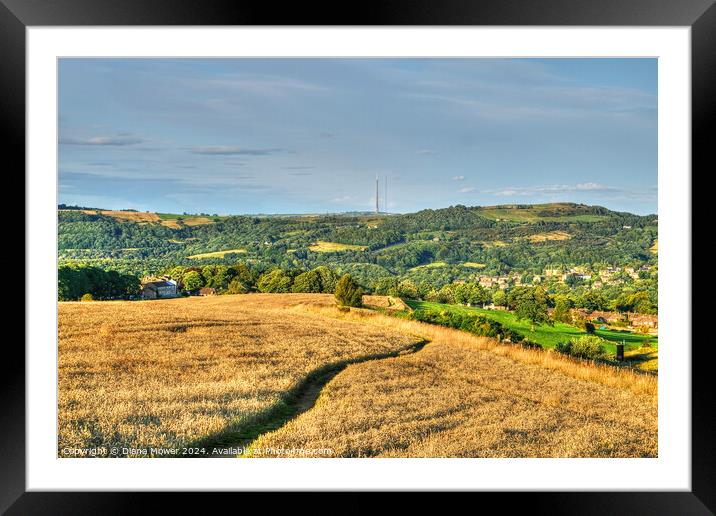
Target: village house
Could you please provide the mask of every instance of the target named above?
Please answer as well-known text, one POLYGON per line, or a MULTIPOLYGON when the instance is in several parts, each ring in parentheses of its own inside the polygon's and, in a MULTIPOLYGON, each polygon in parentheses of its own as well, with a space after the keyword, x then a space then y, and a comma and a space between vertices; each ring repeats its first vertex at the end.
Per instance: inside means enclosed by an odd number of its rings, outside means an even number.
POLYGON ((177 297, 178 294, 176 281, 169 279, 164 280, 154 281, 149 281, 143 284, 141 295, 142 299, 153 299, 172 298, 177 297))
POLYGON ((633 313, 628 313, 628 319, 631 326, 637 328, 643 327, 656 329, 658 326, 658 316, 656 315, 641 314, 633 313))
POLYGON ((624 320, 624 315, 620 313, 616 312, 600 311, 593 311, 590 315, 591 320, 601 323, 612 324, 617 323, 624 320))
POLYGON ((493 278, 489 276, 480 276, 479 279, 479 284, 484 287, 487 288, 491 288, 493 285, 493 278))
POLYGON ((487 304, 483 304, 483 309, 490 310, 494 310, 507 311, 507 307, 506 306, 502 306, 496 305, 493 303, 489 303, 487 304))
POLYGON ((619 268, 608 267, 608 268, 600 270, 599 273, 600 278, 604 281, 610 280, 611 276, 612 276, 618 272, 619 272, 619 268))
POLYGON ((595 321, 602 324, 614 324, 624 320, 624 315, 618 312, 598 311, 590 311, 580 308, 570 310, 572 315, 576 319, 583 319, 589 321, 595 321))
POLYGON ((632 279, 636 279, 635 280, 639 278, 639 274, 637 270, 636 270, 632 267, 624 267, 624 272, 629 275, 632 279))

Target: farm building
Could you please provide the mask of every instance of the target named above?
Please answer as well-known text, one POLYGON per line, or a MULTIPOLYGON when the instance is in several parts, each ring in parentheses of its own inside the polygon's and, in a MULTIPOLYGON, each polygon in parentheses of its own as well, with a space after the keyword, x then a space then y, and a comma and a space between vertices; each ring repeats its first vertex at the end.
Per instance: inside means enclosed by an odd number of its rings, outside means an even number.
POLYGON ((142 294, 141 292, 142 299, 156 299, 177 297, 177 283, 172 280, 162 280, 160 281, 152 281, 144 283, 142 287, 142 294))
POLYGON ((213 288, 208 287, 204 287, 199 290, 199 294, 200 296, 204 296, 215 295, 216 293, 215 289, 213 288))

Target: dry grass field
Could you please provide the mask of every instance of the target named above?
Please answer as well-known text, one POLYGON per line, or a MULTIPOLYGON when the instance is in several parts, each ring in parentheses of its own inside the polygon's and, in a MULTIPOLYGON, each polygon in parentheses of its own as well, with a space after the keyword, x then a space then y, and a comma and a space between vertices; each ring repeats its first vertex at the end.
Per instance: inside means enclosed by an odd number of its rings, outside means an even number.
MULTIPOLYGON (((657 457, 657 378, 604 366, 593 366, 546 352, 496 344, 493 340, 416 322, 354 312, 335 316, 362 319, 368 324, 399 329, 424 335, 432 341, 420 351, 410 355, 351 365, 326 385, 314 407, 276 431, 265 434, 248 447, 257 450, 331 450, 336 457, 657 457)), ((332 309, 308 307, 325 313, 332 309)), ((304 456, 299 453, 283 456, 304 456)))
POLYGON ((369 308, 376 308, 400 312, 413 311, 403 300, 398 297, 390 296, 368 295, 363 295, 362 301, 365 306, 369 308))
POLYGON ((90 214, 99 214, 114 218, 120 221, 126 221, 138 223, 158 223, 162 221, 156 213, 150 212, 140 212, 116 210, 81 210, 85 213, 90 214))
POLYGON ((59 455, 65 447, 112 446, 182 446, 211 436, 214 442, 245 447, 248 456, 273 456, 260 450, 282 450, 279 456, 307 456, 304 450, 322 450, 318 456, 361 457, 651 457, 657 455, 657 378, 624 369, 591 365, 550 352, 523 349, 459 331, 379 314, 366 309, 337 310, 330 294, 251 294, 141 302, 59 303, 59 455), (235 429, 262 414, 282 414, 274 409, 284 403, 293 403, 292 411, 239 442, 235 429), (329 364, 347 363, 364 357, 372 360, 352 364, 335 375, 311 375, 329 364), (423 339, 430 342, 421 349, 415 345, 423 339), (300 396, 286 396, 301 386, 300 396))
POLYGON ((223 258, 226 254, 235 253, 239 254, 248 252, 244 249, 229 249, 231 250, 226 250, 214 252, 201 253, 196 255, 188 256, 188 258, 193 259, 201 259, 212 258, 216 257, 219 258, 223 258))
POLYGON ((367 356, 384 354, 405 348, 416 342, 416 337, 396 331, 327 318, 321 315, 291 310, 292 305, 300 303, 333 302, 332 296, 251 294, 244 296, 224 296, 136 302, 59 303, 59 360, 58 452, 62 457, 64 448, 107 447, 172 447, 184 445, 205 436, 216 434, 255 415, 280 402, 283 396, 310 373, 327 365, 367 356))
POLYGON ((84 213, 89 214, 99 214, 113 218, 116 220, 126 222, 132 222, 140 224, 159 224, 174 229, 180 229, 184 226, 195 226, 215 223, 212 219, 202 216, 189 216, 183 217, 180 225, 178 218, 163 218, 154 212, 146 212, 115 210, 80 210, 84 213))
POLYGON ((539 233, 535 234, 525 237, 520 237, 516 238, 517 240, 524 239, 528 240, 531 242, 536 243, 548 241, 558 241, 567 240, 571 238, 570 234, 563 231, 551 231, 553 232, 539 233))
POLYGON ((316 252, 326 253, 333 252, 338 252, 348 250, 364 250, 368 247, 365 246, 346 244, 332 242, 318 241, 316 244, 309 246, 309 250, 316 252))

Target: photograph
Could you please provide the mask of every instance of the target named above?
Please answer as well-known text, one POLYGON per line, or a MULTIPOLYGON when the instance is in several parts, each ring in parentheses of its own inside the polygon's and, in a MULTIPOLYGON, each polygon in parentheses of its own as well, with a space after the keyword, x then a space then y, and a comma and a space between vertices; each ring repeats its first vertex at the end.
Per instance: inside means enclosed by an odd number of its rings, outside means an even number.
MULTIPOLYGON (((660 457, 658 424, 659 326, 658 300, 659 60, 655 57, 57 57, 57 361, 57 459, 138 458, 377 458, 563 458, 656 459, 660 457)), ((663 333, 665 352, 680 345, 663 333)), ((664 254, 668 250, 664 211, 664 254)))

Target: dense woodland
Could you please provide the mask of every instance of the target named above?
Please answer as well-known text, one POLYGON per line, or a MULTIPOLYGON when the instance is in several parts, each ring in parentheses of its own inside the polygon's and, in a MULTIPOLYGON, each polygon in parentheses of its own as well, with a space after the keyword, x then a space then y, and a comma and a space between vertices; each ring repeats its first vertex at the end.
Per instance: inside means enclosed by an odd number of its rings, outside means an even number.
MULTIPOLYGON (((77 299, 87 292, 100 299, 135 296, 134 286, 115 286, 121 278, 168 274, 178 280, 187 291, 185 275, 192 272, 189 287, 211 286, 221 292, 241 291, 330 292, 336 277, 348 272, 366 292, 389 293, 419 299, 446 298, 450 286, 457 282, 475 283, 477 275, 520 274, 526 280, 550 267, 565 268, 580 266, 595 273, 606 266, 649 267, 649 272, 597 290, 577 280, 567 284, 549 280, 542 285, 552 301, 562 297, 572 306, 608 309, 625 305, 626 296, 642 293, 641 312, 656 312, 656 256, 650 249, 658 235, 657 218, 610 211, 603 207, 568 204, 551 205, 486 208, 457 206, 402 215, 351 214, 304 216, 245 216, 217 217, 213 223, 191 226, 179 224, 174 228, 159 224, 124 221, 97 213, 62 208, 58 213, 59 225, 60 299, 77 299), (317 252, 310 247, 321 241, 363 246, 365 250, 347 249, 334 252, 317 252), (196 254, 236 249, 246 251, 207 258, 188 258, 196 254), (566 233, 567 239, 541 241, 540 235, 566 233), (99 271, 114 271, 111 279, 103 279, 99 271)), ((498 291, 484 289, 487 302, 498 291)))

